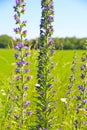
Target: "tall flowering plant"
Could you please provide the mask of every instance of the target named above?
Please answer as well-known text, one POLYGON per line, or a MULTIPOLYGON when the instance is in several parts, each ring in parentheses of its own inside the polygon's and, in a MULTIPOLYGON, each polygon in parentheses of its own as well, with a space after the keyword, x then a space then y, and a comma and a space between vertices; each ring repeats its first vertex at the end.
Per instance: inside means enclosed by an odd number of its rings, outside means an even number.
POLYGON ((42 14, 41 18, 40 29, 40 40, 39 47, 38 64, 38 70, 37 74, 38 84, 36 84, 37 97, 36 110, 36 114, 38 119, 36 121, 36 129, 39 130, 47 130, 54 129, 54 119, 53 112, 55 109, 53 98, 54 97, 55 89, 53 92, 53 87, 52 82, 53 84, 54 79, 51 75, 51 71, 54 66, 54 62, 51 62, 51 59, 54 52, 54 48, 53 39, 51 37, 53 33, 53 27, 52 23, 54 20, 54 13, 53 0, 42 0, 41 3, 42 14))
POLYGON ((77 109, 78 116, 77 121, 77 125, 79 129, 86 129, 87 127, 87 52, 83 52, 81 59, 81 64, 80 68, 81 72, 80 77, 81 77, 80 84, 78 86, 79 91, 79 95, 78 98, 79 96, 78 100, 77 109))
POLYGON ((29 66, 30 62, 28 60, 28 56, 30 55, 29 50, 29 48, 27 44, 27 40, 26 38, 27 34, 27 30, 25 30, 25 28, 27 21, 23 21, 22 15, 25 13, 25 9, 26 3, 25 4, 24 0, 15 0, 15 4, 16 4, 13 8, 15 13, 14 17, 16 25, 18 25, 18 27, 14 29, 14 32, 19 36, 16 39, 17 46, 16 44, 15 48, 15 52, 14 56, 16 61, 16 66, 13 79, 12 85, 12 89, 10 94, 9 99, 11 99, 11 103, 9 105, 10 111, 9 109, 8 115, 8 119, 10 123, 9 124, 7 127, 12 129, 14 125, 15 130, 16 129, 27 129, 29 128, 29 124, 28 121, 29 115, 32 115, 32 110, 31 112, 29 105, 30 107, 30 100, 28 98, 29 80, 30 82, 31 77, 29 73, 30 71, 29 66))
POLYGON ((76 95, 75 97, 76 89, 76 81, 77 67, 77 56, 75 50, 74 53, 71 69, 71 74, 69 78, 68 90, 66 91, 65 98, 61 98, 61 100, 64 104, 64 106, 62 114, 63 114, 62 117, 62 122, 60 124, 60 129, 74 129, 74 118, 76 118, 76 114, 75 110, 76 104, 76 95))
MULTIPOLYGON (((78 90, 76 86, 77 86, 77 58, 78 58, 75 51, 74 52, 74 53, 72 65, 71 69, 72 73, 70 77, 69 78, 70 84, 69 82, 68 88, 68 92, 67 90, 66 97, 67 103, 65 105, 65 109, 66 107, 65 112, 65 116, 64 123, 67 121, 67 123, 71 124, 69 125, 69 129, 73 129, 71 128, 76 129, 73 127, 77 126, 74 124, 76 124, 77 114, 76 116, 77 112, 76 114, 76 108, 78 96, 75 95, 78 94, 78 90)), ((66 124, 66 130, 68 128, 66 124)), ((65 128, 65 124, 62 125, 64 125, 64 129, 65 128)))

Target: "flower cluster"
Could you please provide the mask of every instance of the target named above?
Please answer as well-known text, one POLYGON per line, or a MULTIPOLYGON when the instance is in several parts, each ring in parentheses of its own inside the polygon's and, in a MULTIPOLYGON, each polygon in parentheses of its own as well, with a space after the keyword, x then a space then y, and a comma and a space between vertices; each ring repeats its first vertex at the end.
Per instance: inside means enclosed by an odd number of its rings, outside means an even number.
POLYGON ((62 124, 61 122, 62 125, 59 127, 65 129, 66 128, 67 130, 66 126, 63 126, 63 123, 66 121, 69 122, 69 123, 74 130, 74 126, 75 126, 77 122, 75 121, 74 122, 74 117, 75 115, 75 120, 76 120, 76 111, 75 110, 77 102, 76 99, 77 101, 75 94, 77 90, 76 83, 77 79, 76 81, 77 77, 76 78, 77 74, 76 76, 77 72, 76 74, 77 70, 77 58, 78 58, 76 54, 76 51, 74 51, 74 53, 72 65, 71 69, 72 73, 70 77, 69 78, 68 90, 67 91, 65 96, 66 98, 66 102, 64 102, 64 108, 63 113, 62 124))
POLYGON ((79 124, 80 128, 84 128, 85 129, 87 127, 85 123, 86 122, 86 118, 87 114, 86 115, 87 111, 87 53, 85 52, 82 54, 81 61, 80 71, 81 69, 80 73, 81 71, 80 76, 81 80, 79 85, 78 86, 79 95, 77 97, 78 102, 77 105, 76 111, 78 114, 78 126, 79 124), (79 118, 80 116, 80 120, 79 118))
POLYGON ((73 129, 77 129, 75 130, 83 128, 84 130, 87 126, 86 122, 87 114, 87 64, 86 66, 87 62, 87 53, 85 52, 84 52, 81 58, 80 74, 80 79, 78 78, 80 80, 76 80, 76 61, 74 60, 72 67, 72 72, 73 72, 71 76, 70 77, 70 84, 68 86, 68 90, 69 90, 66 95, 67 95, 67 104, 65 104, 67 108, 67 110, 65 110, 66 117, 65 118, 65 119, 68 123, 70 119, 71 125, 72 127, 73 125, 73 129), (79 84, 79 85, 76 84, 80 83, 79 84), (76 87, 77 86, 79 87, 76 87))
POLYGON ((51 58, 54 52, 54 47, 53 38, 52 40, 51 36, 53 33, 53 28, 52 23, 54 20, 53 1, 53 0, 46 1, 42 0, 41 3, 42 13, 40 27, 40 41, 39 48, 38 63, 38 72, 37 74, 38 84, 36 84, 36 90, 38 95, 37 97, 37 101, 36 106, 37 106, 36 110, 36 114, 38 119, 37 120, 36 129, 39 130, 49 130, 54 128, 54 123, 52 121, 54 120, 54 116, 52 116, 53 110, 55 110, 54 101, 52 101, 52 99, 54 96, 56 91, 53 91, 53 86, 52 81, 53 83, 54 79, 51 75, 51 71, 54 67, 54 62, 51 62, 51 58))
POLYGON ((25 122, 27 122, 30 114, 31 116, 32 114, 32 110, 31 112, 29 105, 30 107, 30 100, 28 99, 27 92, 29 88, 29 84, 28 81, 30 81, 31 77, 30 73, 29 75, 30 70, 29 67, 30 63, 28 59, 29 55, 30 57, 29 48, 27 44, 27 40, 26 38, 27 34, 27 30, 25 30, 25 28, 27 21, 23 21, 21 20, 22 18, 22 14, 26 13, 25 12, 25 8, 26 4, 24 1, 25 0, 15 0, 16 5, 13 7, 15 12, 14 18, 15 20, 15 22, 18 27, 14 29, 14 31, 18 36, 18 38, 16 38, 16 43, 17 43, 15 47, 15 52, 14 56, 16 61, 16 66, 14 74, 14 80, 12 88, 13 89, 13 93, 11 98, 12 102, 12 114, 11 114, 12 116, 10 120, 14 120, 14 123, 12 123, 13 126, 16 121, 15 128, 15 129, 20 128, 20 127, 24 129, 26 126, 26 130, 28 128, 29 124, 25 122))

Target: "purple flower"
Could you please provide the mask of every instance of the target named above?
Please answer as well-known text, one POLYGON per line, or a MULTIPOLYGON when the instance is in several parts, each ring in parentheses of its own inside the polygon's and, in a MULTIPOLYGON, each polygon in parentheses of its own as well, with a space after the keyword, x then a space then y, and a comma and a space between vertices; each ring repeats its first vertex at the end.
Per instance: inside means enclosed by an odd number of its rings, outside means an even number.
POLYGON ((52 124, 49 124, 49 127, 52 127, 52 124))
POLYGON ((46 30, 46 34, 48 34, 50 30, 49 26, 46 30))
POLYGON ((20 43, 18 43, 18 45, 14 48, 18 50, 24 47, 24 44, 20 43))
POLYGON ((79 109, 77 108, 76 107, 76 112, 79 113, 79 109))
POLYGON ((77 128, 78 124, 78 120, 75 120, 74 123, 75 128, 77 128))
POLYGON ((27 30, 24 30, 23 33, 25 36, 27 34, 27 30))
POLYGON ((80 100, 82 98, 79 96, 77 96, 77 100, 80 100))
POLYGON ((57 90, 53 90, 54 94, 56 91, 57 90))
POLYGON ((52 110, 52 108, 49 108, 49 112, 53 111, 52 110))
POLYGON ((51 53, 52 54, 54 54, 54 50, 52 48, 51 53))
POLYGON ((87 125, 87 121, 85 121, 81 123, 84 125, 87 125))
POLYGON ((78 88, 81 89, 84 87, 80 85, 79 84, 78 88))
POLYGON ((53 22, 53 16, 49 16, 48 18, 48 22, 53 22))
POLYGON ((25 62, 25 65, 29 65, 31 63, 29 62, 25 62))
POLYGON ((29 110, 28 115, 32 115, 33 113, 34 112, 30 111, 29 110))
POLYGON ((30 54, 31 53, 27 52, 26 51, 25 56, 29 56, 30 54))
POLYGON ((30 101, 26 101, 24 104, 24 107, 28 107, 28 106, 30 103, 30 101))
POLYGON ((14 100, 18 100, 18 97, 16 96, 12 99, 14 100))
POLYGON ((20 0, 16 0, 16 4, 19 5, 20 4, 20 0))
POLYGON ((38 116, 39 121, 41 118, 41 116, 38 116))
POLYGON ((44 54, 45 59, 47 56, 47 54, 44 54))
POLYGON ((82 91, 85 91, 87 89, 84 87, 83 86, 82 91))
POLYGON ((43 130, 40 128, 38 128, 38 130, 43 130))
POLYGON ((17 8, 16 6, 13 6, 14 10, 15 12, 17 8))
POLYGON ((29 80, 33 77, 29 76, 28 75, 27 80, 29 80))
POLYGON ((43 92, 39 92, 40 95, 43 95, 45 93, 43 92))
POLYGON ((52 62, 50 63, 53 65, 56 63, 52 62))
POLYGON ((16 68, 15 72, 16 70, 16 73, 18 73, 20 72, 20 69, 16 68))
POLYGON ((51 88, 54 86, 52 84, 48 84, 48 87, 51 88))
POLYGON ((81 58, 82 61, 86 61, 86 58, 84 57, 81 58))
POLYGON ((17 41, 21 40, 19 38, 15 37, 15 40, 17 41))
POLYGON ((14 118, 17 119, 20 117, 16 115, 15 116, 14 114, 14 118))
POLYGON ((46 107, 43 107, 42 112, 46 111, 46 107))
POLYGON ((23 5, 25 8, 26 4, 27 3, 23 3, 22 7, 23 5))
POLYGON ((23 21, 23 24, 26 25, 27 21, 23 21))
POLYGON ((28 46, 24 46, 24 49, 27 50, 30 48, 28 46))
POLYGON ((39 130, 42 130, 38 128, 40 128, 40 126, 38 125, 35 127, 39 130))
POLYGON ((20 76, 16 76, 16 80, 20 80, 20 76))
POLYGON ((42 30, 40 30, 40 34, 44 33, 44 31, 42 30))
POLYGON ((15 28, 14 31, 16 33, 18 33, 20 29, 19 27, 17 28, 15 28))
POLYGON ((48 11, 50 8, 50 6, 47 6, 43 7, 42 11, 48 11))
POLYGON ((87 90, 86 89, 86 88, 80 85, 77 87, 83 91, 87 90))
POLYGON ((18 23, 20 22, 20 20, 16 14, 15 13, 14 18, 17 24, 18 23))
POLYGON ((29 71, 31 70, 27 69, 23 71, 26 73, 31 72, 29 71))
POLYGON ((82 104, 81 103, 77 104, 79 109, 80 108, 82 107, 82 104))
POLYGON ((82 72, 81 74, 81 78, 84 79, 85 77, 85 76, 82 72))
POLYGON ((52 37, 49 41, 48 46, 49 44, 49 46, 53 44, 53 40, 52 37))
POLYGON ((45 77, 42 75, 40 75, 40 78, 43 79, 45 77))
POLYGON ((20 66, 25 64, 25 62, 24 61, 20 61, 16 63, 18 64, 16 65, 20 66))
POLYGON ((26 90, 30 87, 27 85, 25 85, 24 88, 26 90))
POLYGON ((48 73, 50 73, 50 70, 48 70, 48 73))
POLYGON ((80 69, 83 70, 85 69, 86 65, 85 64, 81 66, 80 69))
POLYGON ((87 99, 86 99, 82 101, 84 104, 87 103, 87 99))
POLYGON ((17 18, 15 19, 17 24, 18 23, 20 22, 20 19, 17 18))
POLYGON ((21 122, 19 122, 19 126, 22 126, 24 124, 21 122))
POLYGON ((14 16, 14 19, 18 18, 17 17, 16 13, 14 16))
POLYGON ((24 46, 24 44, 20 43, 18 43, 18 47, 21 48, 25 47, 24 46))
POLYGON ((45 19, 42 18, 41 21, 41 25, 44 25, 45 19))
POLYGON ((19 55, 18 54, 14 54, 14 57, 17 58, 18 58, 19 55))

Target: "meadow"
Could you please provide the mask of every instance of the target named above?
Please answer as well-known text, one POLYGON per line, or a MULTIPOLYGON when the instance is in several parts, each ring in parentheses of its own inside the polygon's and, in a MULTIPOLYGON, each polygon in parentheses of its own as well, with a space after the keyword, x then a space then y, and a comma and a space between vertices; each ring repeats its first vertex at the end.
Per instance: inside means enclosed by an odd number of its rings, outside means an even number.
MULTIPOLYGON (((59 124, 61 122, 62 116, 62 112, 64 107, 63 104, 60 99, 64 97, 67 91, 68 86, 69 82, 69 77, 71 74, 71 68, 74 54, 74 50, 70 51, 72 50, 64 51, 66 50, 61 50, 59 51, 55 51, 54 55, 53 56, 52 61, 55 62, 55 67, 52 71, 52 74, 55 78, 54 87, 56 91, 56 94, 55 99, 57 102, 57 112, 55 113, 57 116, 57 123, 59 124)), ((5 120, 6 102, 8 94, 8 90, 9 92, 11 85, 10 87, 10 82, 14 73, 15 64, 14 55, 14 50, 8 49, 0 49, 0 128, 3 125, 5 120)), ((35 86, 37 82, 36 76, 37 72, 37 60, 38 52, 35 50, 33 50, 29 53, 31 54, 29 58, 30 62, 31 62, 30 67, 31 72, 30 72, 32 76, 32 81, 31 79, 30 84, 29 96, 31 99, 31 103, 32 101, 33 102, 33 99, 32 97, 34 96, 36 92, 35 91, 35 86)), ((77 75, 80 81, 80 62, 81 56, 83 52, 84 51, 80 50, 75 52, 78 57, 77 62, 77 69, 78 75, 77 75)), ((67 130, 70 129, 68 124, 67 130)), ((33 103, 31 107, 34 109, 33 104, 33 103)), ((76 83, 79 84, 79 81, 76 83)))

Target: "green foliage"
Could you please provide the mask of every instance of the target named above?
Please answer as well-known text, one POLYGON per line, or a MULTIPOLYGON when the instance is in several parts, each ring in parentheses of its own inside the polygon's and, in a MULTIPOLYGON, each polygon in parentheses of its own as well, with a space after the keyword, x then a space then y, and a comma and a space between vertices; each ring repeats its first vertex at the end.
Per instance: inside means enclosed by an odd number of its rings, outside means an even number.
POLYGON ((1 35, 0 38, 0 48, 13 48, 15 43, 13 38, 7 35, 1 35))
POLYGON ((65 38, 54 38, 55 48, 58 49, 62 49, 67 50, 72 49, 70 50, 75 49, 81 50, 82 49, 86 49, 85 44, 84 44, 87 38, 82 38, 70 37, 72 38, 67 37, 65 38))
MULTIPOLYGON (((71 49, 71 50, 75 49, 79 50, 83 49, 82 50, 86 49, 86 47, 84 43, 86 42, 87 38, 78 38, 74 37, 68 38, 70 37, 62 38, 55 37, 54 39, 55 47, 56 50, 63 50, 61 49, 67 50, 71 49)), ((11 37, 7 35, 1 35, 0 38, 0 48, 13 48, 14 46, 15 43, 16 45, 16 41, 11 37)), ((37 39, 32 39, 27 41, 27 45, 31 46, 30 47, 30 49, 38 49, 40 40, 38 39, 40 38, 35 38, 37 39)))
MULTIPOLYGON (((87 38, 82 38, 70 37, 72 38, 67 37, 65 38, 61 38, 55 37, 54 39, 55 49, 58 50, 63 50, 61 49, 68 50, 74 50, 72 49, 82 50, 80 49, 85 50, 86 48, 86 47, 84 43, 86 42, 87 38)), ((29 41, 30 45, 31 45, 31 49, 38 49, 39 45, 39 38, 35 38, 37 39, 33 39, 29 41)))
MULTIPOLYGON (((57 101, 58 105, 57 112, 54 114, 57 115, 57 122, 58 128, 63 116, 62 113, 64 105, 63 104, 60 99, 64 97, 66 92, 67 92, 67 85, 69 82, 68 78, 71 74, 71 70, 70 70, 73 58, 73 55, 74 53, 75 52, 67 50, 69 51, 56 51, 53 57, 53 61, 56 62, 55 67, 52 73, 54 76, 55 74, 55 81, 57 82, 54 82, 55 88, 57 90, 57 94, 55 98, 57 101)), ((2 123, 2 130, 4 130, 4 124, 3 120, 4 122, 5 116, 4 112, 6 111, 5 108, 5 103, 7 99, 6 98, 8 91, 10 87, 9 83, 11 72, 13 72, 14 68, 14 59, 12 55, 14 54, 14 50, 10 50, 4 49, 6 50, 1 49, 3 50, 0 50, 0 83, 0 114, 1 112, 0 119, 0 127, 2 123)), ((33 97, 37 96, 36 95, 36 92, 34 87, 37 82, 36 80, 37 62, 36 60, 35 60, 38 54, 38 52, 34 50, 32 50, 31 53, 30 62, 31 62, 30 66, 32 78, 32 81, 30 81, 29 97, 32 103, 31 109, 33 109, 34 113, 32 114, 35 114, 35 103, 33 103, 33 97)), ((79 60, 77 66, 80 66, 80 58, 83 51, 77 51, 78 59, 79 60)), ((64 126, 66 126, 67 130, 69 130, 71 129, 67 127, 71 127, 68 121, 69 120, 71 119, 69 118, 63 123, 65 123, 64 126)), ((78 75, 80 74, 79 70, 77 70, 78 75)), ((32 116, 32 121, 33 123, 34 119, 32 116)), ((1 126, 0 128, 1 130, 1 126)), ((12 129, 14 130, 14 128, 12 129)), ((30 124, 30 121, 29 122, 30 124)))

